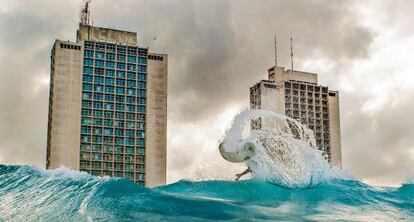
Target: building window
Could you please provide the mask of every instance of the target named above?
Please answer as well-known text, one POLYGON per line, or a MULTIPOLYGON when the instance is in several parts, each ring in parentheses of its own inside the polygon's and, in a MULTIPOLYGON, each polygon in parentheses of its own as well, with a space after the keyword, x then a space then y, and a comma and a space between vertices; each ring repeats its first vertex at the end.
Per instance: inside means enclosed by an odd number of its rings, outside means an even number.
POLYGON ((117 71, 116 75, 117 73, 116 77, 119 78, 125 78, 125 71, 117 71))
POLYGON ((117 79, 116 81, 116 85, 119 86, 125 86, 125 81, 123 80, 117 79))
POLYGON ((88 75, 84 75, 83 78, 83 82, 92 83, 93 81, 93 77, 88 75))
POLYGON ((135 152, 139 155, 145 155, 145 150, 141 148, 137 148, 136 151, 138 152, 135 152))
POLYGON ((137 53, 137 48, 135 47, 128 47, 128 54, 132 55, 136 55, 137 53))
POLYGON ((139 57, 138 59, 138 63, 143 64, 147 64, 147 59, 144 57, 139 57))
POLYGON ((95 62, 95 66, 98 67, 102 68, 103 66, 104 68, 104 64, 105 64, 103 60, 96 60, 95 62))
POLYGON ((127 89, 127 95, 135 95, 135 90, 133 89, 127 89))
POLYGON ((113 44, 107 44, 106 47, 107 51, 114 52, 115 52, 115 47, 117 47, 113 44))
POLYGON ((105 80, 105 84, 108 85, 112 85, 112 87, 115 83, 115 79, 113 78, 106 78, 105 80))
POLYGON ((115 63, 110 61, 106 61, 105 66, 108 68, 115 68, 115 63))
POLYGON ((136 71, 136 65, 134 64, 127 64, 127 70, 130 71, 136 71))
POLYGON ((100 68, 95 68, 95 74, 98 75, 103 75, 104 73, 104 69, 100 68))
POLYGON ((140 65, 138 65, 138 71, 141 72, 146 72, 146 66, 140 65))
POLYGON ((163 57, 162 56, 152 55, 148 55, 148 59, 153 60, 159 61, 163 61, 163 57))
POLYGON ((127 59, 128 63, 136 63, 137 57, 135 56, 128 56, 127 59))
POLYGON ((125 94, 125 90, 126 89, 117 87, 116 89, 116 93, 119 94, 125 94))
POLYGON ((100 59, 104 59, 105 57, 105 56, 104 52, 95 52, 95 58, 100 59))
POLYGON ((134 81, 127 81, 127 87, 136 87, 136 82, 134 81))
POLYGON ((141 113, 145 113, 145 106, 138 106, 137 109, 138 112, 141 113))
POLYGON ((89 108, 93 107, 92 106, 92 102, 90 101, 82 101, 82 107, 89 108))
POLYGON ((114 100, 114 95, 107 94, 106 96, 105 94, 105 101, 108 101, 113 102, 114 100))
POLYGON ((137 138, 145 138, 145 132, 141 130, 137 131, 137 138))
POLYGON ((127 53, 126 52, 126 47, 124 46, 119 46, 118 44, 117 48, 117 52, 123 54, 127 53))
POLYGON ((125 118, 125 114, 122 112, 116 112, 116 118, 119 119, 124 119, 125 118))
POLYGON ((91 99, 92 97, 92 93, 84 92, 82 94, 82 99, 91 99))
POLYGON ((144 82, 138 82, 138 88, 141 89, 145 89, 146 87, 146 83, 144 82))
POLYGON ((105 71, 105 75, 108 77, 114 77, 114 75, 115 71, 111 69, 106 69, 105 71))
POLYGON ((114 87, 109 86, 105 86, 105 92, 108 93, 114 93, 114 87))
POLYGON ((124 62, 126 58, 126 56, 124 55, 117 55, 117 60, 120 61, 124 62))
POLYGON ((130 79, 135 79, 136 78, 136 74, 133 72, 128 72, 127 74, 127 78, 130 79))
POLYGON ((145 129, 145 123, 141 122, 137 123, 137 129, 145 129))
POLYGON ((82 118, 81 120, 81 124, 84 125, 90 125, 91 123, 91 118, 82 118))
POLYGON ((83 69, 83 73, 86 74, 92 74, 93 73, 93 69, 90 67, 84 67, 83 69))
POLYGON ((141 114, 138 114, 137 117, 138 120, 141 121, 145 121, 145 115, 141 114))
POLYGON ((146 91, 144 90, 137 90, 138 96, 141 97, 146 97, 146 91))
POLYGON ((107 53, 106 55, 106 59, 109 60, 114 61, 115 59, 115 54, 111 53, 107 53))
POLYGON ((99 118, 103 116, 103 112, 100 110, 94 110, 94 117, 99 117, 99 118))
POLYGON ((138 74, 138 80, 141 81, 146 81, 146 75, 144 74, 138 74))
POLYGON ((129 103, 135 103, 135 97, 130 97, 128 96, 126 100, 128 104, 129 103))
POLYGON ((105 43, 96 43, 96 50, 99 50, 104 51, 105 49, 105 43))
POLYGON ((113 133, 113 129, 107 128, 105 128, 104 131, 104 135, 107 136, 111 136, 113 133))
POLYGON ((113 118, 114 114, 114 112, 112 111, 104 111, 104 117, 107 118, 113 118))
POLYGON ((137 98, 137 102, 138 104, 145 105, 145 101, 146 103, 145 99, 139 98, 137 98))
POLYGON ((88 49, 94 49, 94 42, 86 41, 85 44, 85 48, 88 49))

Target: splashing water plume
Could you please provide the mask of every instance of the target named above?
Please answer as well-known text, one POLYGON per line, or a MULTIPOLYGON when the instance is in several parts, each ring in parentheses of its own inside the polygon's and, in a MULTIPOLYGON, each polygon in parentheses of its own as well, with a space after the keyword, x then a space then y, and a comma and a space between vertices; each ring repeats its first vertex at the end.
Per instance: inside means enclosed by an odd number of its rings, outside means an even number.
POLYGON ((220 151, 223 157, 232 162, 241 162, 245 161, 247 166, 251 169, 254 178, 263 179, 270 182, 289 187, 302 187, 313 186, 328 178, 333 175, 333 171, 316 145, 315 139, 311 130, 294 119, 270 111, 262 110, 247 110, 238 114, 234 119, 232 126, 227 132, 223 141, 220 146, 220 151), (258 119, 266 119, 269 124, 260 129, 248 130, 252 120, 258 119))

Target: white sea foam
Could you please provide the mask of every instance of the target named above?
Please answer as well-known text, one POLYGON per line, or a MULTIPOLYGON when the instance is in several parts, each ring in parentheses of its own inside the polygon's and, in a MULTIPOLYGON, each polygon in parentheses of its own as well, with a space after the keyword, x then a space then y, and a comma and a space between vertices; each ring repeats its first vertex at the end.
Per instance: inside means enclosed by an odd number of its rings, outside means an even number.
POLYGON ((263 110, 247 110, 240 113, 235 117, 231 128, 227 131, 223 142, 226 152, 241 152, 246 143, 254 144, 255 153, 252 157, 245 161, 246 165, 252 170, 253 177, 266 180, 281 185, 291 187, 304 187, 317 184, 329 178, 338 177, 342 177, 341 170, 331 168, 323 156, 322 152, 317 148, 313 132, 308 128, 297 121, 286 116, 269 111, 263 110), (264 119, 274 124, 267 124, 258 130, 249 130, 251 121, 260 118, 264 119))
POLYGON ((29 175, 33 173, 40 175, 49 179, 58 179, 67 178, 76 180, 80 180, 98 178, 103 178, 101 177, 92 176, 86 172, 77 171, 66 167, 65 166, 61 166, 55 169, 47 169, 49 170, 42 169, 36 166, 21 166, 18 170, 17 172, 23 174, 27 174, 29 175))
POLYGON ((53 170, 49 170, 43 171, 43 173, 51 177, 58 178, 62 178, 81 179, 87 179, 92 177, 91 175, 85 172, 76 171, 71 169, 64 166, 61 166, 53 170))

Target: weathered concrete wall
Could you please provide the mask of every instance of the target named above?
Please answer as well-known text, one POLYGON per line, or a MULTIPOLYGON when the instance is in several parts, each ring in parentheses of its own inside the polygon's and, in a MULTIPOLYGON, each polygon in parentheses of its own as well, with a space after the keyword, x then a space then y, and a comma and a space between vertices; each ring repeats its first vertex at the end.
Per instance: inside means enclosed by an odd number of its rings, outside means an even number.
POLYGON ((331 152, 331 165, 335 166, 342 167, 342 163, 341 144, 340 118, 339 105, 339 92, 335 91, 329 91, 328 101, 329 111, 329 124, 330 130, 331 152), (331 95, 335 94, 335 96, 331 95))
POLYGON ((50 82, 51 86, 51 90, 49 102, 49 116, 48 139, 48 157, 47 168, 53 169, 62 165, 75 170, 79 170, 80 127, 81 105, 81 84, 82 62, 83 53, 79 44, 64 42, 56 40, 54 47, 54 53, 51 58, 52 62, 51 78, 50 82), (79 49, 62 48, 60 43, 79 47, 79 49))
POLYGON ((77 35, 77 40, 78 42, 90 39, 97 41, 111 42, 118 43, 120 42, 131 45, 137 45, 137 34, 136 32, 132 32, 117 30, 98 27, 84 25, 80 24, 79 29, 77 35))
MULTIPOLYGON (((263 81, 262 80, 260 84, 261 92, 261 105, 262 103, 261 109, 266 110, 272 111, 281 114, 285 114, 284 92, 284 88, 283 85, 279 84, 271 83, 267 83, 263 81)), ((283 126, 284 124, 279 120, 275 118, 262 118, 262 127, 265 128, 274 128, 278 126, 283 126)))
POLYGON ((269 69, 268 72, 268 80, 278 82, 290 80, 307 82, 316 84, 318 83, 318 79, 317 74, 313 73, 299 71, 293 70, 295 71, 289 70, 285 70, 285 68, 283 67, 278 67, 280 66, 276 67, 276 73, 273 68, 269 69))
POLYGON ((156 55, 158 56, 162 56, 163 60, 148 60, 147 94, 146 137, 146 153, 145 157, 146 165, 146 175, 145 186, 150 187, 160 186, 166 184, 166 180, 167 142, 167 103, 168 65, 168 59, 167 55, 156 55))

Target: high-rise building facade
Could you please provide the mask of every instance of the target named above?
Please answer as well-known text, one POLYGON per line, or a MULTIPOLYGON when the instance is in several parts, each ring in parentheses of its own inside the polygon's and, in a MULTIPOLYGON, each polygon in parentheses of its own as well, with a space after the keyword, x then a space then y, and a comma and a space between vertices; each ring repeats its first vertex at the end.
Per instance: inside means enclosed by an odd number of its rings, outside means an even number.
MULTIPOLYGON (((324 153, 331 165, 341 167, 342 163, 341 156, 341 140, 339 110, 339 92, 330 90, 325 86, 318 85, 318 78, 317 74, 292 70, 285 70, 285 67, 273 67, 268 70, 268 80, 263 80, 256 84, 250 88, 250 105, 251 109, 261 109, 268 110, 283 114, 300 122, 313 130, 318 148, 324 153)), ((272 121, 260 118, 252 122, 252 129, 272 127, 272 121)))
POLYGON ((47 168, 51 169, 63 166, 97 175, 103 175, 127 178, 135 182, 151 187, 162 185, 166 183, 166 150, 167 116, 167 69, 168 59, 166 54, 157 54, 149 52, 148 48, 138 47, 137 42, 137 33, 104 28, 80 24, 76 42, 56 40, 52 50, 47 148, 47 168))

